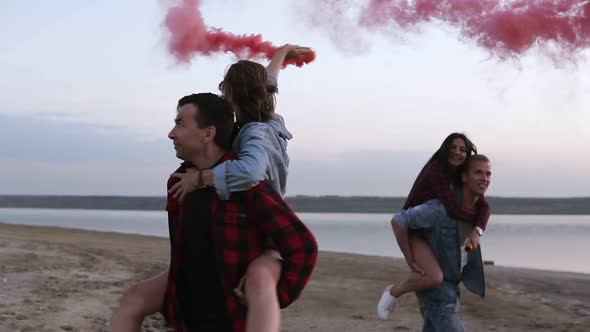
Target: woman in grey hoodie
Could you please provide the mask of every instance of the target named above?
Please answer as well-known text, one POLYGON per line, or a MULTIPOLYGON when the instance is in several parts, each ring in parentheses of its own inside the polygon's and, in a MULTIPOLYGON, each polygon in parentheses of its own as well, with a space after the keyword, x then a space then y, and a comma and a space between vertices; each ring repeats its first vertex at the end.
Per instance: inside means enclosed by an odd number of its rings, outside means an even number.
POLYGON ((275 112, 275 93, 278 92, 277 83, 278 74, 286 57, 295 56, 298 48, 296 46, 286 45, 277 51, 271 62, 266 68, 258 63, 246 60, 242 60, 230 66, 219 86, 223 96, 234 105, 236 116, 236 124, 239 129, 238 133, 233 142, 233 149, 238 155, 238 159, 227 161, 210 170, 196 171, 180 174, 172 174, 181 180, 170 190, 174 197, 182 201, 187 193, 191 192, 199 185, 214 186, 221 199, 227 200, 232 192, 244 191, 249 189, 261 181, 267 180, 278 193, 285 194, 287 173, 289 160, 286 150, 288 141, 293 137, 286 128, 283 118, 275 112))

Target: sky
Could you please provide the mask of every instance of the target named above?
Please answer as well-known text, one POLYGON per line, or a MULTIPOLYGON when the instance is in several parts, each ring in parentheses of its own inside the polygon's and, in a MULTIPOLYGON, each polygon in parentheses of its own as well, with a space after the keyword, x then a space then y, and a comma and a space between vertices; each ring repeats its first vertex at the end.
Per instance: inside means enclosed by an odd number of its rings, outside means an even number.
MULTIPOLYGON (((400 35, 359 31, 335 35, 325 28, 311 26, 306 7, 312 1, 272 1, 204 0, 201 8, 205 23, 237 34, 258 33, 278 45, 288 43, 310 46, 318 53, 315 61, 304 68, 288 67, 280 73, 277 112, 283 115, 294 139, 289 142, 290 170, 286 195, 357 195, 406 196, 419 170, 450 132, 465 132, 492 161, 493 178, 488 194, 498 196, 557 197, 590 196, 590 51, 582 51, 576 63, 556 63, 534 49, 518 60, 498 60, 472 42, 458 39, 456 30, 438 23, 421 26, 419 31, 400 35)), ((164 195, 167 177, 179 164, 167 135, 172 127, 178 98, 194 92, 215 92, 226 68, 237 59, 226 54, 194 58, 190 64, 177 64, 167 52, 162 24, 166 2, 141 0, 85 2, 71 0, 37 1, 0 1, 0 190, 0 194, 96 195, 164 195)))

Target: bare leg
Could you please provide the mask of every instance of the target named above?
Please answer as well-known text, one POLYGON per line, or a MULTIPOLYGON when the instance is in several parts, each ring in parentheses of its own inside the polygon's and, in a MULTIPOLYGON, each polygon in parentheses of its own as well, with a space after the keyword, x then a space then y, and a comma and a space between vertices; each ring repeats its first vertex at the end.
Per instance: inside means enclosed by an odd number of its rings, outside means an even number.
POLYGON ((280 277, 281 267, 280 262, 272 252, 271 250, 258 257, 249 264, 246 275, 245 284, 245 293, 248 309, 246 327, 246 332, 278 332, 280 328, 280 310, 276 288, 280 277))
POLYGON ((434 288, 440 285, 443 279, 443 275, 440 267, 430 247, 422 238, 413 235, 410 239, 413 255, 416 262, 422 269, 424 271, 424 275, 415 272, 411 272, 406 280, 392 286, 389 293, 396 298, 398 298, 405 293, 426 290, 434 288))
POLYGON ((111 332, 139 332, 144 318, 149 315, 157 312, 161 310, 163 304, 168 276, 168 271, 159 274, 149 279, 140 282, 132 286, 126 290, 120 300, 120 306, 113 316, 111 324, 111 332))

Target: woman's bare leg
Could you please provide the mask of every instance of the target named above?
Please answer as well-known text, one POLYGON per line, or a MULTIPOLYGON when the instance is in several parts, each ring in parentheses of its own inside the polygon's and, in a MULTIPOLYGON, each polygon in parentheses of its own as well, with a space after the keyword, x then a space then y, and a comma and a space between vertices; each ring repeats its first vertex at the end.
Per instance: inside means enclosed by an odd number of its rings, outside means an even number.
POLYGON ((119 302, 121 304, 113 316, 111 323, 111 332, 139 332, 144 318, 149 315, 160 311, 163 304, 166 288, 168 276, 168 271, 159 274, 149 279, 140 282, 132 286, 125 291, 119 302))
POLYGON ((249 264, 245 279, 245 295, 248 308, 246 327, 246 332, 278 332, 280 328, 280 310, 276 288, 280 277, 281 269, 281 265, 273 251, 268 251, 258 257, 249 264))
POLYGON ((426 290, 434 288, 440 285, 443 279, 443 275, 437 260, 428 244, 421 238, 413 235, 410 240, 414 259, 423 271, 425 275, 422 275, 413 271, 408 275, 408 278, 392 286, 389 293, 396 298, 397 298, 406 293, 426 290))

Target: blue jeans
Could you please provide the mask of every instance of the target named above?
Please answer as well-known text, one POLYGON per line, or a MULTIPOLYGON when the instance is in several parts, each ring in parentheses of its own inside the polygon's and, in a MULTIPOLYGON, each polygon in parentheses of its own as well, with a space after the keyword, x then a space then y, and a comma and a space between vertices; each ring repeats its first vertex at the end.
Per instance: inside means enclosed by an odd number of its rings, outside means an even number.
MULTIPOLYGON (((454 299, 448 298, 443 300, 442 298, 433 296, 434 294, 422 293, 418 295, 418 300, 424 321, 422 332, 464 332, 465 330, 460 314, 460 306, 458 290, 454 299)), ((449 286, 444 284, 438 287, 443 288, 449 286)))

